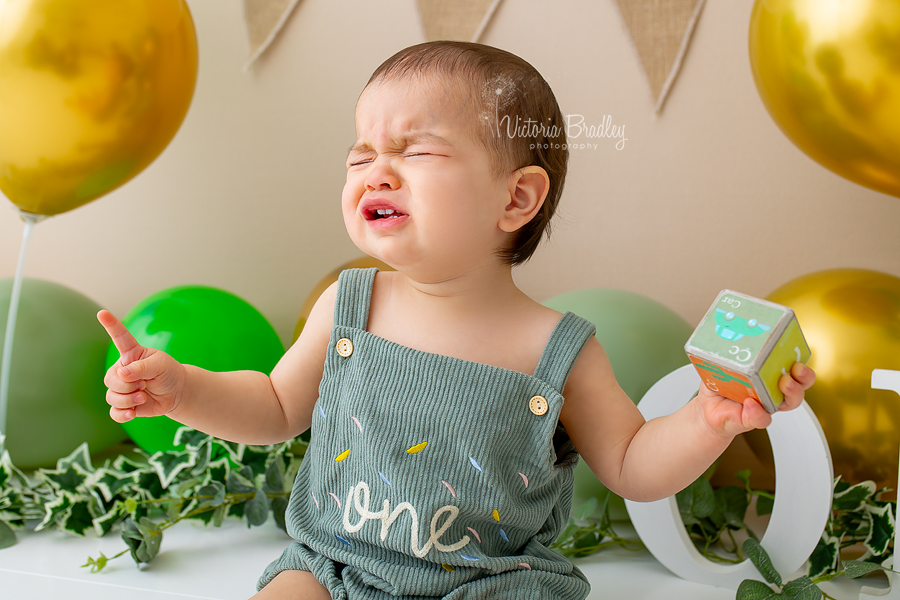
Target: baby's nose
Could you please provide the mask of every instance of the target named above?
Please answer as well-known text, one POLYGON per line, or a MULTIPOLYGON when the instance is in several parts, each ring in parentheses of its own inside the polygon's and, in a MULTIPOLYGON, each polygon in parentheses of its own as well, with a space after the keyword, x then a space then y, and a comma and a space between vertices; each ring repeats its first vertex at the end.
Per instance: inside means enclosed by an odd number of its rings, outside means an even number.
POLYGON ((399 180, 390 167, 386 165, 376 165, 370 172, 365 181, 366 191, 386 190, 394 190, 399 188, 400 184, 399 180))

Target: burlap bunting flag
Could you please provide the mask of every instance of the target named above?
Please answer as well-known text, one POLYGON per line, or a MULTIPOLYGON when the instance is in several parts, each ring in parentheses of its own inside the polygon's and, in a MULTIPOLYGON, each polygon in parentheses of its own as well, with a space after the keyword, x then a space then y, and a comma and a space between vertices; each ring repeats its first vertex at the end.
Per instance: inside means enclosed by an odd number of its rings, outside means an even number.
POLYGON ((277 35, 300 0, 243 0, 245 19, 250 46, 250 55, 243 70, 247 71, 252 64, 268 47, 277 35))
POLYGON ((679 71, 695 27, 706 0, 615 0, 642 63, 655 103, 654 111, 658 113, 661 109, 679 71))
POLYGON ((425 37, 427 41, 441 40, 452 40, 477 42, 493 15, 501 0, 417 0, 418 8, 425 37))
MULTIPOLYGON (((615 0, 643 67, 655 102, 654 110, 659 113, 679 71, 695 27, 706 0, 615 0)), ((425 37, 429 41, 443 39, 475 42, 481 37, 501 0, 416 0, 425 37)), ((250 53, 245 70, 267 49, 277 35, 300 0, 243 0, 246 23, 250 45, 250 53)))

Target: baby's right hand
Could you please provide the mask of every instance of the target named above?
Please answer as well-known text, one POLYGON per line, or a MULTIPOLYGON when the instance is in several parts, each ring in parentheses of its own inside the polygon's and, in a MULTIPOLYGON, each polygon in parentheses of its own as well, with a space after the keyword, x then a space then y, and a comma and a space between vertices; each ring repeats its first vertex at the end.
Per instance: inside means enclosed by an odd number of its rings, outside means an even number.
POLYGON ((98 320, 106 330, 121 355, 120 359, 108 369, 103 383, 109 388, 106 396, 107 402, 111 405, 110 417, 121 424, 138 416, 145 417, 164 415, 172 411, 182 397, 186 381, 185 367, 163 351, 141 346, 123 324, 107 310, 98 312, 98 320))

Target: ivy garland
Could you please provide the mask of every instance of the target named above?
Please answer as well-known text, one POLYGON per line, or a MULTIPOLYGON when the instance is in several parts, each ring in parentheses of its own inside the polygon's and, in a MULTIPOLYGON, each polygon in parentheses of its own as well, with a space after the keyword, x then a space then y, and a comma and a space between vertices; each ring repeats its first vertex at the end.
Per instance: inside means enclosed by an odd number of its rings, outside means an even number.
POLYGON ((120 524, 127 549, 114 557, 89 558, 85 566, 95 572, 104 568, 108 561, 129 552, 137 564, 150 562, 159 552, 164 530, 187 518, 218 527, 228 517, 245 521, 248 527, 263 525, 271 513, 278 527, 285 531, 284 517, 292 484, 308 444, 299 438, 275 445, 251 446, 220 440, 187 427, 181 427, 173 443, 186 446, 184 450, 148 453, 136 448, 134 457, 122 455, 93 467, 86 442, 68 456, 59 460, 55 469, 38 469, 31 480, 14 466, 0 437, 0 549, 16 544, 15 530, 25 529, 27 521, 39 521, 34 530, 55 529, 83 537, 91 530, 103 537, 120 524))
MULTIPOLYGON (((93 467, 86 442, 57 463, 56 469, 37 469, 31 479, 14 466, 0 436, 0 549, 16 544, 15 532, 38 520, 35 530, 54 529, 84 537, 90 530, 103 537, 119 525, 126 548, 114 557, 90 557, 84 566, 100 572, 109 561, 129 552, 136 564, 148 563, 159 553, 164 530, 187 518, 218 527, 227 517, 245 521, 248 527, 264 525, 270 514, 279 528, 286 531, 284 519, 291 487, 308 445, 301 437, 276 445, 253 446, 224 441, 184 426, 176 434, 174 444, 186 449, 149 454, 137 448, 134 456, 120 456, 93 467)), ((703 476, 675 496, 686 530, 704 556, 715 562, 738 563, 749 557, 767 582, 745 580, 737 592, 737 600, 795 599, 808 600, 831 598, 815 585, 842 575, 853 578, 891 566, 887 559, 893 555, 896 503, 881 499, 888 489, 877 490, 872 480, 852 485, 835 479, 832 514, 811 558, 808 574, 784 584, 745 519, 755 495, 757 516, 770 514, 775 497, 769 492, 751 489, 749 469, 736 474, 744 486, 726 486, 715 490, 703 476), (841 561, 841 550, 860 544, 865 551, 858 561, 841 561), (733 534, 742 530, 749 539, 739 546, 733 534)), ((609 494, 578 507, 553 547, 568 557, 583 557, 614 545, 630 550, 645 549, 641 541, 625 538, 616 533, 608 513, 609 494), (599 518, 587 519, 599 508, 599 518)))
MULTIPOLYGON (((877 570, 890 570, 893 553, 896 503, 881 499, 889 489, 876 490, 875 482, 867 481, 852 485, 836 478, 834 484, 832 510, 822 536, 810 558, 808 574, 784 584, 754 532, 744 523, 754 495, 757 516, 770 515, 774 502, 773 493, 751 489, 749 469, 736 474, 745 486, 725 486, 714 490, 708 480, 702 476, 675 496, 683 522, 699 552, 713 562, 736 564, 749 558, 766 581, 744 580, 737 591, 736 600, 810 600, 833 599, 816 585, 841 576, 857 578, 877 570), (856 545, 862 545, 863 553, 858 560, 841 560, 841 551, 856 545), (733 534, 742 530, 748 539, 740 546, 733 534)), ((592 498, 574 511, 568 525, 553 546, 568 557, 583 557, 609 546, 618 545, 628 550, 638 550, 646 548, 641 542, 621 537, 613 528, 609 515, 607 494, 602 499, 592 498), (586 520, 597 508, 601 509, 599 518, 593 521, 586 520)))

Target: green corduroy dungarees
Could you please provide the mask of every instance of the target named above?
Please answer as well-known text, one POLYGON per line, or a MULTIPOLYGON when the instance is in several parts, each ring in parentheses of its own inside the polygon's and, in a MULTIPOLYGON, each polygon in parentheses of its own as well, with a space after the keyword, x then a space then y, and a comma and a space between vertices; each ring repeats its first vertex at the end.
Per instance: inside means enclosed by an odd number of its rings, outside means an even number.
POLYGON ((566 558, 548 548, 568 521, 573 486, 573 470, 579 456, 558 420, 564 399, 561 392, 575 359, 596 328, 588 321, 568 311, 555 327, 533 375, 402 346, 366 331, 372 288, 377 268, 344 270, 339 276, 333 326, 311 427, 311 441, 294 484, 286 516, 287 532, 296 540, 266 570, 258 583, 258 590, 287 568, 311 571, 337 600, 371 600, 439 598, 446 600, 583 600, 590 590, 586 579, 566 558))

